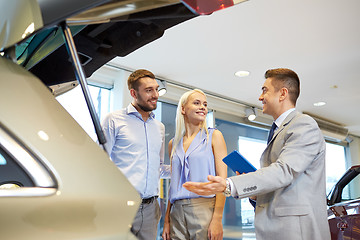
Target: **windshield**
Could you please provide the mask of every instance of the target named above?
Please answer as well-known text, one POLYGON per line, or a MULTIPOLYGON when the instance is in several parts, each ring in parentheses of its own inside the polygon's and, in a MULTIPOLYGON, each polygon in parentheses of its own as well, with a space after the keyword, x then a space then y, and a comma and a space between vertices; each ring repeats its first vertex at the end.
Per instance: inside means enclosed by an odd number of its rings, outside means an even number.
POLYGON ((342 192, 341 201, 346 201, 350 200, 359 199, 360 197, 360 191, 358 187, 360 183, 360 175, 357 175, 356 177, 345 186, 342 192))

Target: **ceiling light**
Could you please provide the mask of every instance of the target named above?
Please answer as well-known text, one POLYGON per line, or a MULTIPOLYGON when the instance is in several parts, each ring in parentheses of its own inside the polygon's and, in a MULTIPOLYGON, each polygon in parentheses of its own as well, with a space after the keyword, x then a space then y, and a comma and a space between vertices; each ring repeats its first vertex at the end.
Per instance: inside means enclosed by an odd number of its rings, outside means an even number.
POLYGON ((245 111, 246 117, 247 117, 249 121, 254 121, 256 118, 256 112, 254 107, 248 107, 250 108, 246 108, 245 111))
POLYGON ((157 80, 157 81, 159 85, 158 91, 159 95, 160 96, 164 95, 167 91, 166 86, 166 81, 162 80, 157 80))
POLYGON ((313 104, 316 108, 317 107, 323 106, 327 103, 323 102, 319 101, 321 102, 317 102, 313 104))
POLYGON ((234 75, 238 77, 246 77, 250 75, 250 72, 249 71, 245 71, 241 70, 241 71, 234 72, 236 73, 234 75))

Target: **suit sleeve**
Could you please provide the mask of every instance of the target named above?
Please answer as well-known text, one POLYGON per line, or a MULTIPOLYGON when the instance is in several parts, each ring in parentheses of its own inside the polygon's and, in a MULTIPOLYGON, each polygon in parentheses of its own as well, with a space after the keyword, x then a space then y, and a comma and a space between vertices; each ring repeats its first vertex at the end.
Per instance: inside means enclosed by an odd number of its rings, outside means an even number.
POLYGON ((293 181, 307 170, 318 155, 325 151, 325 143, 322 134, 315 121, 306 115, 302 115, 301 117, 294 119, 290 122, 288 127, 284 129, 268 147, 264 152, 262 158, 262 164, 264 167, 252 173, 231 177, 237 192, 237 196, 241 198, 245 197, 254 196, 260 194, 265 194, 290 185, 293 181))

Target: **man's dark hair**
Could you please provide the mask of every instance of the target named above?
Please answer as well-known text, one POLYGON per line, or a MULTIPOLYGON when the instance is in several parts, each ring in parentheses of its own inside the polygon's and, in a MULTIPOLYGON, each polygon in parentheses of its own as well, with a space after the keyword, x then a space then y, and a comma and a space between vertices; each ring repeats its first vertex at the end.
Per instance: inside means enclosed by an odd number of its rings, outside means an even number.
POLYGON ((272 81, 272 85, 274 86, 276 91, 279 91, 283 87, 288 89, 289 94, 291 102, 295 105, 300 93, 300 81, 298 75, 293 71, 289 69, 285 68, 279 68, 275 69, 270 69, 265 72, 265 78, 271 78, 276 81, 272 81))
POLYGON ((151 72, 147 70, 143 69, 139 69, 130 74, 127 81, 129 91, 131 89, 139 90, 138 89, 139 85, 139 81, 138 80, 145 77, 148 77, 152 79, 155 79, 155 75, 151 72))

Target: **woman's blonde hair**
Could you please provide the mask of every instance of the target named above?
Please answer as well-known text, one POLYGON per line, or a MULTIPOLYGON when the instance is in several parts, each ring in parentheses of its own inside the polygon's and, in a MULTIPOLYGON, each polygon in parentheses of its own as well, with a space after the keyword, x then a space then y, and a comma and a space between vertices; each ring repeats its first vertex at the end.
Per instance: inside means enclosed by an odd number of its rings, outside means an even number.
MULTIPOLYGON (((186 105, 190 96, 194 93, 198 93, 202 94, 206 97, 205 93, 199 89, 195 89, 186 92, 182 95, 179 101, 177 108, 175 123, 176 124, 175 135, 172 144, 172 148, 170 158, 171 160, 178 144, 180 143, 181 139, 185 134, 186 129, 185 128, 185 119, 183 114, 182 113, 182 107, 186 105)), ((205 131, 208 139, 208 133, 206 119, 202 122, 201 131, 205 131)))

